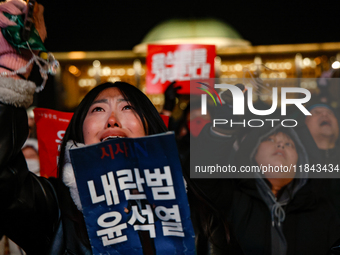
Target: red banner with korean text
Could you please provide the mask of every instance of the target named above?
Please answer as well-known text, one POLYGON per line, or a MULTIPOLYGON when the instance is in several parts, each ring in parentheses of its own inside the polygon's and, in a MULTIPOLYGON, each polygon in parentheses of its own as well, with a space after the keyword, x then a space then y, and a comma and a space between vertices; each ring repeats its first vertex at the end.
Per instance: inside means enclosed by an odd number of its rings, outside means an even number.
POLYGON ((182 94, 190 94, 190 79, 206 79, 215 77, 214 64, 216 53, 215 45, 181 44, 183 45, 148 45, 148 49, 146 61, 147 68, 146 79, 146 93, 151 94, 159 94, 163 93, 169 84, 174 81, 178 81, 178 85, 183 86, 178 92, 182 94))
POLYGON ((37 137, 39 149, 40 167, 40 172, 41 176, 46 177, 57 177, 57 164, 59 157, 61 144, 66 130, 73 115, 73 113, 56 111, 55 110, 40 108, 35 108, 34 113, 37 131, 37 137))

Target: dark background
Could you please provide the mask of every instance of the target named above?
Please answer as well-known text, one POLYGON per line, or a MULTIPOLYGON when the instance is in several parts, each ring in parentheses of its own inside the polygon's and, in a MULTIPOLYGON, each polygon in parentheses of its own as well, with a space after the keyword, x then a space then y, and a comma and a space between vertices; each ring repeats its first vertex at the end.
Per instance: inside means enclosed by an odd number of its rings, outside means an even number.
POLYGON ((155 26, 161 22, 173 18, 192 18, 211 17, 219 19, 229 24, 237 30, 243 38, 255 45, 290 44, 301 43, 330 42, 340 42, 340 34, 339 27, 340 21, 338 13, 340 4, 329 1, 261 1, 254 1, 226 0, 222 1, 212 0, 207 0, 203 2, 179 0, 164 1, 136 0, 87 0, 83 1, 67 0, 37 0, 45 6, 45 19, 48 36, 45 45, 48 50, 53 52, 68 51, 131 50, 136 44, 140 43, 144 36, 155 26))

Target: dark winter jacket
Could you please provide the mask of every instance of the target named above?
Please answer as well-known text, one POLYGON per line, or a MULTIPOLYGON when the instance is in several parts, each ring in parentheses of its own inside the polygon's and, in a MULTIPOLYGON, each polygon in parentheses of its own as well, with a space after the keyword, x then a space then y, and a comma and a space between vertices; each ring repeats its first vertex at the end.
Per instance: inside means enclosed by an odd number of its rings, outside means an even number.
MULTIPOLYGON (((296 130, 301 140, 305 146, 310 160, 310 165, 320 164, 322 166, 329 166, 330 163, 335 169, 336 166, 340 167, 340 141, 339 138, 334 148, 327 150, 322 150, 318 148, 308 128, 304 122, 304 118, 302 116, 299 121, 299 124, 296 130)), ((334 207, 336 212, 339 217, 340 215, 340 185, 339 172, 334 172, 332 178, 327 178, 323 179, 315 180, 325 196, 325 199, 328 199, 334 207)), ((328 254, 340 254, 340 238, 333 245, 328 254)))
MULTIPOLYGON (((322 150, 318 148, 314 140, 307 127, 303 121, 299 121, 299 125, 296 130, 307 151, 308 155, 310 159, 310 165, 314 165, 319 164, 323 167, 325 166, 328 168, 331 164, 335 170, 336 167, 340 168, 340 145, 339 140, 336 144, 334 148, 327 150, 322 150)), ((328 172, 330 178, 320 179, 320 186, 324 189, 324 193, 327 194, 327 197, 331 202, 334 206, 339 216, 340 216, 340 171, 334 171, 331 176, 328 172)))
POLYGON ((7 105, 0 103, 0 195, 0 231, 22 247, 28 255, 48 255, 75 254, 88 255, 92 253, 82 214, 76 207, 70 195, 69 190, 59 179, 52 178, 48 179, 37 177, 28 171, 25 159, 21 151, 21 148, 27 138, 28 132, 28 124, 26 109, 7 105))
MULTIPOLYGON (((227 243, 225 236, 216 238, 212 246, 216 254, 225 254, 228 246, 237 244, 245 254, 326 254, 330 247, 340 236, 340 222, 332 206, 323 196, 315 180, 303 178, 293 180, 286 188, 277 202, 274 196, 270 197, 265 191, 270 191, 268 182, 263 179, 250 178, 252 179, 216 179, 192 180, 193 186, 201 196, 207 199, 216 210, 216 217, 223 215, 226 219, 230 234, 234 239, 233 243, 227 243), (274 249, 281 249, 282 253, 274 249)), ((236 153, 230 148, 234 143, 235 137, 215 139, 212 135, 213 143, 204 145, 206 153, 211 152, 206 158, 214 158, 217 152, 225 151, 224 159, 226 165, 233 161, 236 166, 254 164, 250 156, 259 144, 261 138, 268 134, 268 130, 264 128, 258 128, 246 136, 235 155, 230 158, 229 153, 236 153)), ((205 127, 202 135, 207 136, 210 131, 210 127, 205 127)), ((300 149, 299 154, 299 163, 303 163, 300 158, 306 156, 306 152, 302 155, 300 149)), ((220 228, 224 228, 224 224, 219 224, 220 228)), ((220 229, 215 233, 224 233, 220 229)), ((295 144, 299 141, 294 137, 295 144)))

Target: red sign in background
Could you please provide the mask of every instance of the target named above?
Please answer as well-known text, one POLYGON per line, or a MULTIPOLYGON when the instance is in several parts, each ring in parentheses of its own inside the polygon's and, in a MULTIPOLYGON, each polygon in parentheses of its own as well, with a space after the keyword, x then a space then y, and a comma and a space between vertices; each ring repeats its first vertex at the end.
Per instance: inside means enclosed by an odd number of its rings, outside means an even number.
POLYGON ((159 94, 163 93, 169 84, 174 81, 177 81, 177 85, 183 87, 177 92, 183 94, 190 94, 190 79, 196 79, 200 80, 210 78, 214 78, 215 74, 214 67, 214 61, 216 54, 215 45, 181 44, 183 45, 148 45, 148 51, 146 61, 147 66, 146 81, 146 93, 151 94, 159 94))
POLYGON ((40 175, 46 177, 57 177, 57 164, 59 157, 61 144, 66 130, 74 113, 62 112, 49 109, 39 108, 35 108, 34 113, 37 131, 37 136, 39 149, 40 167, 40 175))

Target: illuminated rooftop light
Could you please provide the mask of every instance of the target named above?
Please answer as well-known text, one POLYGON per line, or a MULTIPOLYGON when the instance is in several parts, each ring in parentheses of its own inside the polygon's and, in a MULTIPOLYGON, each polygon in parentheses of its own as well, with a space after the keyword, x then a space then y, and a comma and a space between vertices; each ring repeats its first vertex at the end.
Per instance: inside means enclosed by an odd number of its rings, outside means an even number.
POLYGON ((315 58, 314 60, 317 66, 318 65, 321 63, 321 58, 319 57, 315 58))
POLYGON ((339 69, 340 67, 340 62, 339 61, 335 61, 334 63, 333 61, 332 68, 335 69, 339 69))
POLYGON ((254 59, 255 66, 256 65, 261 65, 262 64, 262 60, 260 56, 256 56, 254 59))
POLYGON ((131 68, 130 67, 127 71, 127 73, 129 76, 133 76, 135 74, 135 70, 131 68))
POLYGON ((310 66, 311 62, 312 61, 308 58, 304 58, 303 61, 303 65, 306 66, 310 66))
POLYGON ((70 52, 67 54, 69 59, 84 59, 86 55, 86 53, 82 51, 73 51, 75 52, 70 52))
POLYGON ((94 62, 93 60, 93 66, 96 67, 100 67, 101 64, 99 60, 95 60, 94 62))
POLYGON ((242 65, 238 63, 239 64, 237 64, 234 66, 235 70, 239 72, 243 70, 243 69, 242 65))
POLYGON ((118 76, 122 76, 125 75, 125 69, 123 68, 119 68, 117 71, 118 76))
POLYGON ((76 76, 80 74, 80 71, 76 66, 72 65, 70 67, 69 65, 68 71, 72 74, 76 76))
POLYGON ((89 68, 91 69, 88 69, 88 75, 91 77, 95 76, 96 72, 97 71, 93 68, 89 68))
POLYGON ((78 85, 81 87, 94 87, 96 84, 97 83, 95 79, 81 79, 78 81, 78 85))
POLYGON ((292 64, 290 62, 286 62, 285 64, 284 62, 284 68, 288 70, 292 68, 292 64))
POLYGON ((113 83, 117 81, 118 81, 122 80, 118 77, 110 77, 106 80, 109 82, 113 82, 113 83))
POLYGON ((104 67, 102 71, 103 76, 109 76, 111 74, 111 70, 110 67, 104 67))
POLYGON ((221 65, 221 71, 224 72, 228 71, 228 66, 226 65, 221 65))

